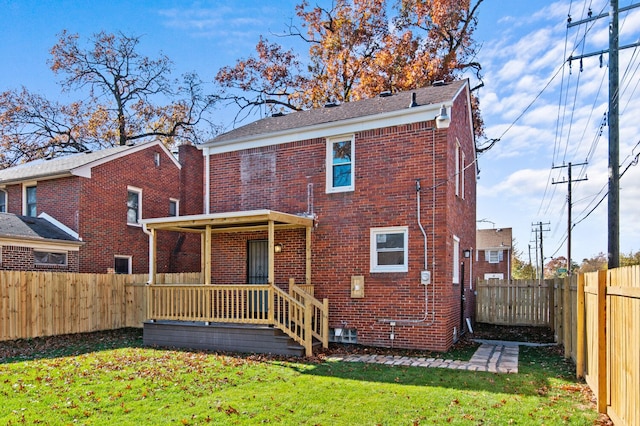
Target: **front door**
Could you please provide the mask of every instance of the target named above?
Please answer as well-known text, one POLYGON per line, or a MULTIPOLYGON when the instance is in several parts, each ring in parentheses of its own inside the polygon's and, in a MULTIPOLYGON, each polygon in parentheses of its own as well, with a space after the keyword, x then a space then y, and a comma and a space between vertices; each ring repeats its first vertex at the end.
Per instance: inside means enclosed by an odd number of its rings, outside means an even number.
MULTIPOLYGON (((247 284, 268 284, 268 264, 269 260, 268 255, 268 240, 249 240, 247 248, 247 284)), ((267 295, 265 291, 257 290, 249 292, 249 305, 254 312, 267 312, 267 295)))

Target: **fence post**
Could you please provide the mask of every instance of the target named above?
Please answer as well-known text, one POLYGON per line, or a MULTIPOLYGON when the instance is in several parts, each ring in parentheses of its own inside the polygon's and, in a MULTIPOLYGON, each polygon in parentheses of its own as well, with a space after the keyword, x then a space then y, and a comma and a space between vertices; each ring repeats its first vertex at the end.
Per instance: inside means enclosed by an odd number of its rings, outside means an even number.
POLYGON ((585 291, 584 289, 585 281, 583 273, 579 273, 577 281, 577 306, 576 321, 577 325, 576 336, 577 340, 576 345, 576 376, 579 380, 584 377, 585 361, 585 331, 586 327, 585 318, 585 291))
POLYGON ((305 303, 304 310, 304 333, 305 351, 307 357, 313 356, 313 348, 312 319, 312 307, 311 303, 305 303))
POLYGON ((329 332, 328 318, 329 308, 328 299, 324 297, 323 301, 322 324, 322 338, 323 336, 322 343, 324 349, 328 348, 329 332))
POLYGON ((571 357, 571 315, 570 278, 565 276, 564 280, 563 301, 563 325, 564 357, 567 359, 571 357))
POLYGON ((551 332, 555 334, 555 289, 554 282, 549 280, 544 280, 547 286, 548 295, 549 303, 549 323, 551 332))
POLYGON ((607 409, 607 360, 606 356, 607 350, 606 343, 606 294, 607 278, 610 271, 604 270, 599 270, 598 275, 597 313, 597 343, 598 347, 597 360, 597 375, 598 379, 597 400, 597 408, 599 413, 606 413, 607 409))

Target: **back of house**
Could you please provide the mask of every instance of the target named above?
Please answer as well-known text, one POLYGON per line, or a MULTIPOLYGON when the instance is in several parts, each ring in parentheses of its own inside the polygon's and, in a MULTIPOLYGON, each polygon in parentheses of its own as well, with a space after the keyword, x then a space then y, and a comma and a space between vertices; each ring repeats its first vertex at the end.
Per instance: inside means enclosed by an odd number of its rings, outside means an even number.
MULTIPOLYGON (((311 217, 315 220, 310 253, 305 248, 305 229, 276 229, 275 284, 286 288, 290 279, 300 283, 310 280, 317 298, 329 298, 329 320, 333 341, 446 351, 464 330, 473 309, 472 251, 475 245, 476 176, 474 138, 468 81, 457 81, 402 93, 384 94, 376 98, 266 118, 218 136, 201 147, 205 158, 205 213, 215 214, 264 209, 311 217), (311 256, 311 277, 305 275, 306 256, 311 256)), ((212 284, 237 284, 266 282, 267 231, 212 235, 212 284)))

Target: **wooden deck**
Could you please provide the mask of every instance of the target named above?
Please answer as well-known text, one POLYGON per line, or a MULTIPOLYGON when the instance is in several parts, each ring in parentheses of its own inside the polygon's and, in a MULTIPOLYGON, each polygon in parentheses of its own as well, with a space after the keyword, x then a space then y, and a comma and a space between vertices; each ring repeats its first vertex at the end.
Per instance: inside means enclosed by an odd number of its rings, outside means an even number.
MULTIPOLYGON (((245 343, 215 332, 208 324, 229 324, 228 332, 232 330, 277 330, 304 348, 305 355, 312 356, 314 341, 320 342, 325 349, 328 345, 328 300, 319 301, 312 296, 313 288, 308 286, 304 289, 298 286, 291 279, 288 293, 273 285, 209 285, 177 284, 169 285, 155 284, 146 287, 147 308, 144 329, 144 339, 152 345, 186 347, 244 352, 245 343), (190 327, 180 331, 179 324, 191 327, 199 327, 200 331, 190 327), (163 329, 168 335, 165 339, 158 335, 163 329), (165 325, 155 332, 156 324, 165 325), (179 333, 185 333, 184 342, 179 333), (153 337, 148 337, 146 333, 152 333, 153 337)), ((250 346, 248 352, 262 352, 261 345, 250 346)), ((281 353, 270 348, 266 353, 281 353)), ((246 336, 238 339, 252 340, 246 336)))

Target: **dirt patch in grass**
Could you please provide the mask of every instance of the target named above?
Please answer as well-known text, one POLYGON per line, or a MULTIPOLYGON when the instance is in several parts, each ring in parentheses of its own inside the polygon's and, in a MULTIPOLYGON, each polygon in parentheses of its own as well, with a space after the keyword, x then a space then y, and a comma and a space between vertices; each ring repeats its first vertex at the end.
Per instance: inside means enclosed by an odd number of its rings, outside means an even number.
POLYGON ((538 343, 554 343, 554 334, 549 327, 516 326, 510 326, 496 325, 480 323, 476 323, 474 327, 474 333, 465 337, 475 339, 499 340, 538 343))

